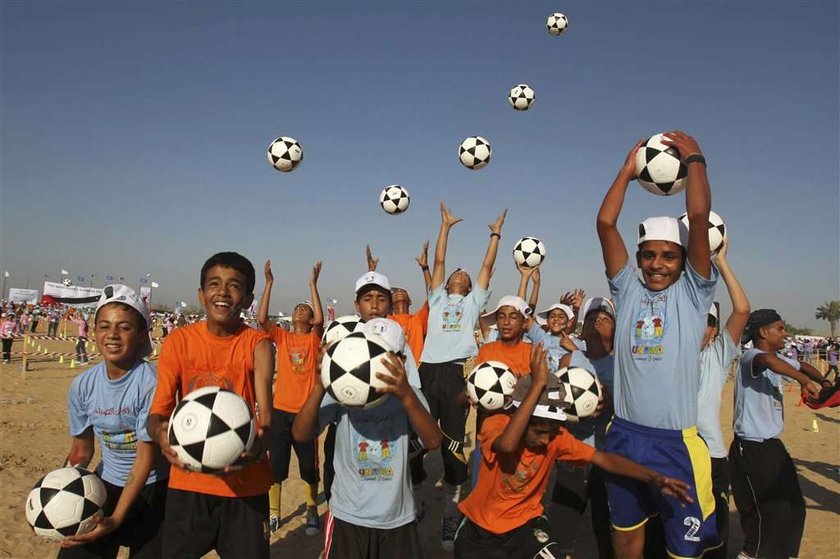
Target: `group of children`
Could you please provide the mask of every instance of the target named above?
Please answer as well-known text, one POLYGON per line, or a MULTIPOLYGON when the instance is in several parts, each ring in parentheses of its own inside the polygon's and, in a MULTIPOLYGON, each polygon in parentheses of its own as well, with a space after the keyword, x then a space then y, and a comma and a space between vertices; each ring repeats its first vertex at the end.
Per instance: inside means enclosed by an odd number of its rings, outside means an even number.
POLYGON ((105 514, 91 533, 65 539, 59 557, 114 557, 118 545, 130 545, 133 557, 200 557, 214 548, 222 557, 268 558, 270 534, 280 528, 281 483, 288 478, 291 449, 295 450, 306 491, 306 534, 324 533, 324 558, 422 558, 417 525, 426 512, 417 492, 425 479, 424 458, 429 451, 442 450, 444 499, 440 544, 460 558, 549 558, 573 555, 576 529, 589 501, 599 557, 725 557, 730 479, 745 538, 740 557, 796 557, 804 523, 804 505, 792 463, 778 437, 783 427, 781 377, 796 379, 809 397, 818 394, 822 377, 813 367, 779 357, 786 336, 782 319, 768 308, 753 312, 727 261, 727 245, 712 260, 706 230, 712 196, 698 142, 680 131, 665 134, 687 163, 687 232, 674 217, 650 217, 640 225, 634 267, 617 225, 628 184, 635 177, 635 145, 606 196, 596 219, 611 297, 584 298, 583 291, 574 291, 544 311, 536 312, 540 271, 521 268, 520 288, 483 316, 506 212, 491 223, 487 249, 475 280, 461 267, 446 275, 446 255, 450 229, 461 221, 441 203, 441 221, 431 270, 426 245, 417 260, 427 282, 427 301, 412 315, 408 291, 391 285, 368 250, 368 271, 355 283, 355 306, 365 331, 379 335, 391 351, 377 377, 389 398, 371 409, 344 408, 325 391, 318 374, 324 318, 317 288, 321 262, 312 267, 309 300, 296 305, 288 332, 267 318, 274 278, 270 261, 264 265, 266 285, 257 316, 262 330, 247 327, 239 316, 254 301, 255 271, 250 261, 235 252, 216 253, 202 267, 198 292, 207 320, 172 330, 163 344, 157 369, 147 361, 149 313, 127 286, 106 286, 94 316, 94 336, 105 361, 75 378, 67 401, 73 442, 66 464, 87 466, 98 438, 103 458, 98 470, 109 491, 105 514), (209 384, 238 392, 254 408, 259 429, 253 446, 219 476, 188 471, 168 444, 168 420, 180 397, 209 384), (472 366, 487 359, 504 362, 519 379, 508 406, 499 412, 478 411, 471 473, 464 447, 469 406, 464 381, 472 366), (556 374, 565 367, 584 367, 597 375, 604 389, 596 417, 577 424, 566 423, 567 398, 556 374), (719 421, 720 395, 730 364, 738 355, 742 337, 753 345, 742 357, 736 383, 734 440, 727 453, 719 421), (323 527, 317 509, 319 475, 318 436, 324 429, 324 490, 330 507, 323 527), (725 281, 734 310, 722 328, 713 298, 718 277, 725 281), (477 346, 475 325, 494 326, 496 339, 477 346), (548 516, 541 505, 553 471, 557 473, 548 516), (472 489, 464 499, 460 490, 471 477, 472 489), (572 335, 579 319, 583 325, 578 337, 572 335))

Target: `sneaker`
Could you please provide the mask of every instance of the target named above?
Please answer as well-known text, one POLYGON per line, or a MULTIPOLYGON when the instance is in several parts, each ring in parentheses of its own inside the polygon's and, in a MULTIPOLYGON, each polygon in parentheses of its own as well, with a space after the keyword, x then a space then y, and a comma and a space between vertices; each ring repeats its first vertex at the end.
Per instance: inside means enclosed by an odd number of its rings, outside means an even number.
POLYGON ((317 535, 321 532, 322 528, 320 517, 316 511, 311 511, 307 513, 306 521, 305 534, 308 536, 313 536, 317 535))
POLYGON ((280 520, 278 516, 271 514, 269 520, 269 527, 272 534, 278 531, 280 527, 280 520))
POLYGON ((442 549, 448 552, 454 551, 454 540, 460 521, 458 517, 444 517, 442 521, 442 526, 441 545, 442 549))

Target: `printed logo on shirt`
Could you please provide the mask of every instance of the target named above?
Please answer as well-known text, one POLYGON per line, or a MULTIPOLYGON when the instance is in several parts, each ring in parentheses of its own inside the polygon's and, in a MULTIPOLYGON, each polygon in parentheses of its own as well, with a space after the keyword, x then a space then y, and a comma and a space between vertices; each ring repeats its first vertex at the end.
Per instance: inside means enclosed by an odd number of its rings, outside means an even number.
POLYGON ((289 356, 290 362, 295 373, 302 374, 306 372, 304 368, 307 355, 307 350, 304 346, 303 348, 289 348, 289 356))
POLYGON ((207 372, 194 375, 187 384, 187 394, 200 388, 211 386, 215 386, 233 391, 234 389, 231 380, 219 374, 211 372, 207 372))
POLYGON ((461 320, 463 315, 464 301, 465 300, 461 299, 456 302, 447 302, 442 311, 442 330, 446 332, 457 332, 461 330, 461 320))
POLYGON ((386 481, 393 479, 394 473, 391 464, 396 442, 386 439, 373 441, 356 434, 354 445, 359 474, 362 479, 368 481, 386 481))
POLYGON ((667 301, 667 295, 663 293, 644 295, 634 320, 631 351, 635 361, 660 361, 664 352, 664 348, 661 342, 664 335, 665 315, 665 309, 667 301))
POLYGON ((528 464, 522 464, 515 455, 512 460, 502 460, 502 462, 508 462, 507 464, 503 463, 501 467, 502 474, 501 479, 503 486, 515 493, 522 493, 526 492, 528 484, 534 477, 539 469, 541 461, 535 460, 528 464), (516 461, 515 465, 511 462, 516 461))
POLYGON ((117 452, 135 452, 137 449, 137 440, 135 431, 131 430, 129 431, 111 432, 103 431, 102 436, 102 444, 111 450, 117 452))

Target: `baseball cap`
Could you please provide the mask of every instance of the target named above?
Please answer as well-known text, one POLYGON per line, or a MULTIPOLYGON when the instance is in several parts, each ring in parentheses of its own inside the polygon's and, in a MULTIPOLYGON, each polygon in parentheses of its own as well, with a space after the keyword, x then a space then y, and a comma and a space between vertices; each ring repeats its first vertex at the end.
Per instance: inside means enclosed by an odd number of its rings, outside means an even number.
POLYGON ((94 317, 98 314, 98 311, 104 306, 111 303, 120 303, 125 304, 133 308, 143 317, 147 329, 149 328, 150 322, 150 313, 148 308, 131 287, 120 284, 112 284, 104 287, 101 295, 95 310, 94 317))
POLYGON ((371 271, 366 273, 357 280, 355 287, 355 293, 357 296, 362 289, 368 286, 376 286, 381 288, 390 293, 391 289, 388 279, 385 275, 374 271, 371 271))
POLYGON ((758 330, 763 327, 778 321, 782 320, 781 316, 773 309, 758 309, 750 314, 742 337, 742 341, 747 341, 753 339, 758 330))
POLYGON ((582 320, 585 320, 587 315, 591 312, 598 311, 602 311, 608 313, 615 321, 615 309, 611 300, 603 297, 591 297, 584 302, 583 311, 580 316, 582 320))
POLYGON ((396 322, 390 319, 384 318, 374 318, 362 324, 362 331, 367 334, 371 334, 379 336, 385 343, 386 347, 391 351, 398 354, 403 354, 405 347, 405 338, 402 327, 396 322))
POLYGON ((568 305, 561 303, 555 303, 548 308, 544 310, 537 313, 537 317, 546 320, 551 311, 558 309, 562 310, 570 321, 574 316, 574 310, 568 305))
POLYGON ((527 303, 521 298, 517 296, 506 295, 501 298, 493 311, 481 315, 481 317, 487 325, 491 326, 496 323, 495 314, 502 306, 510 306, 514 308, 525 317, 530 316, 531 311, 527 303))
MULTIPOLYGON (((554 375, 549 374, 546 381, 546 385, 541 394, 533 411, 532 416, 559 421, 565 421, 567 417, 563 409, 570 407, 572 403, 565 401, 565 389, 562 382, 554 375)), ((532 378, 530 374, 519 378, 514 388, 512 399, 512 405, 518 408, 527 395, 532 385, 532 378)))
POLYGON ((657 217, 649 217, 639 224, 637 245, 641 245, 643 242, 656 240, 672 242, 684 247, 687 245, 687 228, 676 218, 665 216, 659 216, 657 217))

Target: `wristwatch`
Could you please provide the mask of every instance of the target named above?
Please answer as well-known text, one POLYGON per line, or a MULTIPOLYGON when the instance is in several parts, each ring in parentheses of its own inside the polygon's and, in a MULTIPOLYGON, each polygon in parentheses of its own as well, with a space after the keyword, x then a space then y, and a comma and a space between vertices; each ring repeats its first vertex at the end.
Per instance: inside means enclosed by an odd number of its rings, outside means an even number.
POLYGON ((701 154, 695 154, 689 155, 684 161, 686 165, 688 165, 694 162, 698 162, 704 164, 702 165, 707 166, 705 157, 701 154))

